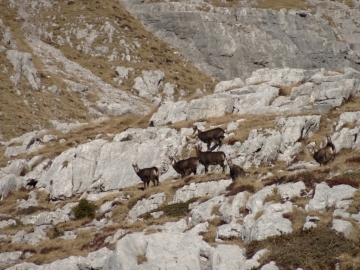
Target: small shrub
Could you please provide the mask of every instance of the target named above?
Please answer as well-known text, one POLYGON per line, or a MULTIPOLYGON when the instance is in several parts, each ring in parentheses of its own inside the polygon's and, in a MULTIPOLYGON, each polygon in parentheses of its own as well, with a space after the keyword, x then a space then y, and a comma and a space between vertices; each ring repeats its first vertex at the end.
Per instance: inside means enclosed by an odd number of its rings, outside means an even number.
POLYGON ((190 210, 189 209, 189 204, 193 202, 193 200, 190 200, 186 202, 182 202, 169 205, 165 205, 157 209, 156 211, 163 211, 165 216, 172 217, 180 217, 184 216, 188 214, 190 210))
POLYGON ((232 189, 228 188, 233 184, 236 184, 234 183, 233 183, 227 187, 227 190, 232 190, 225 195, 226 197, 233 196, 241 192, 247 191, 251 193, 255 193, 256 191, 255 187, 252 185, 247 184, 241 185, 232 189))
POLYGON ((265 180, 265 186, 270 186, 268 185, 276 184, 278 185, 287 183, 291 182, 294 183, 299 181, 303 181, 306 187, 310 188, 314 188, 315 184, 321 182, 321 180, 315 173, 307 171, 306 171, 295 174, 286 176, 276 177, 270 178, 265 180))
POLYGON ((68 166, 69 162, 70 161, 65 160, 62 165, 62 168, 66 168, 68 166))
POLYGON ((256 220, 261 217, 264 212, 264 210, 259 210, 261 211, 258 211, 255 215, 254 219, 256 220))
POLYGON ((282 269, 295 269, 299 267, 306 269, 334 269, 334 267, 339 258, 345 254, 352 258, 359 255, 359 247, 357 243, 347 239, 341 234, 336 233, 328 227, 323 227, 319 226, 315 228, 303 231, 304 230, 299 230, 291 234, 286 234, 268 238, 262 241, 253 241, 246 246, 246 257, 251 258, 258 250, 265 248, 269 249, 270 251, 264 258, 263 264, 267 263, 271 261, 275 261, 277 266, 282 269))
POLYGON ((54 251, 60 250, 60 247, 56 246, 51 246, 43 248, 42 248, 39 253, 42 254, 46 254, 50 253, 54 251))
POLYGON ((212 207, 212 214, 216 215, 221 216, 220 210, 219 212, 220 206, 218 205, 216 205, 212 207))
POLYGON ((351 179, 345 178, 333 178, 335 179, 330 179, 326 180, 326 184, 327 183, 330 188, 331 186, 331 188, 335 186, 340 185, 342 184, 351 186, 355 188, 359 188, 359 183, 351 179))
POLYGON ((128 134, 130 135, 128 135, 120 140, 121 142, 130 141, 132 140, 132 135, 128 134))
POLYGON ((281 203, 283 200, 280 194, 278 193, 278 189, 275 187, 272 194, 269 194, 265 197, 264 202, 264 203, 272 201, 273 202, 277 203, 281 203))
POLYGON ((147 261, 147 259, 146 255, 142 254, 138 254, 140 255, 137 255, 137 261, 138 265, 139 265, 147 261))
POLYGON ((359 213, 360 209, 360 191, 358 190, 357 190, 354 195, 353 201, 351 203, 347 209, 347 213, 348 212, 351 214, 355 214, 359 213))
POLYGON ((97 208, 97 206, 93 203, 85 199, 81 199, 78 205, 73 208, 74 216, 75 214, 75 219, 81 219, 87 217, 91 217, 92 219, 95 215, 95 212, 97 208))
POLYGON ((47 209, 42 207, 36 206, 31 206, 25 209, 22 209, 18 210, 18 213, 22 215, 28 215, 33 214, 33 213, 47 210, 47 209))
POLYGON ((51 239, 57 238, 64 235, 64 231, 59 229, 57 226, 54 226, 54 227, 50 229, 47 233, 47 236, 51 239))
POLYGON ((353 157, 346 159, 346 161, 344 162, 349 163, 360 163, 360 156, 355 156, 357 157, 353 157))

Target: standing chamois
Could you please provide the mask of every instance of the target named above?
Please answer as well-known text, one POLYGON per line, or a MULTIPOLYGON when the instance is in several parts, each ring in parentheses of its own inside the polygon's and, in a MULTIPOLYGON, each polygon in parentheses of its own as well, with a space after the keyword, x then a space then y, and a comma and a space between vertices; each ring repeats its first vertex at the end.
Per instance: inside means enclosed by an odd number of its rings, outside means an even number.
POLYGON ((334 160, 335 156, 335 150, 336 152, 335 145, 332 143, 331 138, 328 134, 327 136, 327 142, 326 146, 322 148, 315 152, 315 150, 313 146, 312 146, 310 150, 313 155, 313 158, 321 165, 325 165, 329 162, 334 160))
POLYGON ((159 171, 157 167, 155 167, 140 169, 139 168, 137 164, 132 164, 134 170, 144 184, 144 189, 146 189, 146 184, 148 188, 149 186, 150 181, 152 181, 154 186, 157 185, 159 185, 159 171))
POLYGON ((230 175, 233 181, 240 177, 244 177, 245 175, 245 171, 241 167, 237 165, 232 163, 231 159, 227 159, 227 163, 229 167, 230 171, 230 175))
POLYGON ((195 145, 195 148, 199 162, 205 167, 205 173, 209 172, 208 171, 208 166, 211 165, 220 165, 223 169, 223 174, 225 171, 225 166, 224 162, 226 158, 226 157, 225 153, 221 151, 217 152, 210 152, 212 151, 202 152, 201 149, 201 144, 197 144, 199 145, 195 145))
POLYGON ((217 128, 205 131, 204 132, 198 129, 199 128, 195 125, 193 125, 193 127, 194 133, 193 131, 194 136, 198 136, 200 140, 207 144, 207 149, 209 152, 211 144, 213 141, 217 143, 218 145, 218 149, 221 147, 222 143, 222 139, 224 139, 224 137, 225 131, 221 128, 217 128))
POLYGON ((191 157, 187 159, 177 161, 175 158, 170 156, 170 163, 173 167, 176 172, 180 174, 182 178, 191 174, 192 173, 194 173, 195 176, 197 172, 197 167, 199 162, 197 157, 191 157))

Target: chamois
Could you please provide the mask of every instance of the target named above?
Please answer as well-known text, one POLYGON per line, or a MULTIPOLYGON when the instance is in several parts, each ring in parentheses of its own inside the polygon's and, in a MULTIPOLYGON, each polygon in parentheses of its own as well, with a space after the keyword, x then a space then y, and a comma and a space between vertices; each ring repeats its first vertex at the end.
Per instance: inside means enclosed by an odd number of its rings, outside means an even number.
POLYGON ((331 138, 328 134, 327 137, 327 142, 326 146, 322 148, 315 152, 314 147, 312 147, 312 151, 313 157, 320 165, 325 165, 329 162, 334 160, 335 156, 335 154, 336 148, 335 150, 335 145, 332 143, 331 138))
POLYGON ((205 173, 209 172, 208 171, 208 166, 211 165, 220 165, 223 169, 223 174, 225 171, 225 166, 224 162, 226 158, 226 157, 225 153, 221 151, 217 152, 210 152, 212 151, 202 152, 201 149, 201 144, 197 144, 199 145, 195 145, 195 149, 200 163, 205 166, 205 173))
POLYGON ((211 144, 213 141, 217 143, 218 145, 218 149, 221 147, 222 143, 222 141, 220 140, 224 139, 224 135, 225 131, 221 128, 217 128, 205 131, 204 132, 198 129, 199 128, 195 125, 193 125, 193 130, 194 130, 193 134, 196 134, 193 136, 198 136, 200 140, 207 144, 207 149, 209 152, 211 144))
POLYGON ((245 171, 241 167, 237 165, 232 163, 231 159, 227 159, 227 163, 229 167, 230 171, 230 175, 233 181, 235 181, 237 178, 245 176, 245 171))
POLYGON ((144 184, 144 189, 146 189, 146 184, 148 188, 149 186, 150 181, 152 181, 154 186, 157 185, 159 185, 159 171, 157 167, 155 167, 140 169, 139 168, 137 164, 132 164, 134 170, 144 184))
POLYGON ((39 182, 35 179, 28 179, 27 182, 26 186, 32 187, 31 186, 34 188, 37 186, 35 185, 39 182))
POLYGON ((191 174, 192 173, 194 173, 195 176, 197 172, 197 167, 199 162, 197 157, 191 157, 187 159, 177 161, 175 158, 170 156, 170 163, 173 167, 176 172, 180 174, 182 178, 191 174))

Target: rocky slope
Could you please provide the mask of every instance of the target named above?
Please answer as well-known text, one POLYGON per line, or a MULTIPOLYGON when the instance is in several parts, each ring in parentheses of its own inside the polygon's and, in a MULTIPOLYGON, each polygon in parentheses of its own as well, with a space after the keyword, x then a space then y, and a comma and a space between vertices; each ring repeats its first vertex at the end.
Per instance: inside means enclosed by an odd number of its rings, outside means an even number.
MULTIPOLYGON (((153 36, 117 2, 108 0, 94 2, 74 1, 0 1, 2 10, 0 30, 3 85, 0 89, 4 101, 0 106, 2 166, 0 170, 0 269, 79 269, 357 269, 360 265, 359 243, 360 239, 359 144, 360 126, 360 74, 353 58, 356 46, 346 52, 349 57, 325 68, 296 68, 284 61, 269 68, 256 69, 248 64, 246 73, 238 71, 226 81, 219 82, 197 69, 180 54, 188 55, 189 51, 180 52, 153 36), (196 155, 193 147, 200 141, 192 136, 193 123, 203 130, 218 126, 227 131, 221 151, 236 164, 244 168, 247 175, 234 181, 230 178, 228 166, 224 175, 219 166, 212 166, 209 174, 205 175, 203 165, 198 165, 197 174, 181 179, 170 164, 169 156, 181 159, 196 155), (132 167, 137 162, 140 168, 155 166, 160 170, 160 184, 145 189, 132 167), (329 164, 321 165, 314 160, 311 150, 323 148, 329 140, 334 144, 336 156, 329 164)), ((337 6, 336 15, 348 12, 348 7, 338 3, 322 3, 315 13, 296 10, 226 9, 200 1, 155 4, 150 1, 133 1, 134 6, 125 5, 138 16, 151 6, 153 19, 159 15, 155 9, 174 7, 175 14, 183 10, 182 16, 200 16, 205 25, 213 12, 213 28, 222 27, 218 22, 220 12, 239 12, 250 20, 271 16, 276 20, 289 23, 287 31, 298 25, 293 35, 304 42, 314 34, 301 28, 308 27, 319 32, 318 38, 328 38, 334 51, 327 50, 327 56, 339 59, 335 48, 357 43, 350 36, 341 41, 332 36, 333 26, 320 27, 321 14, 337 6), (306 26, 298 23, 300 19, 314 21, 306 26)), ((301 59, 305 62, 318 58, 308 50, 301 59)), ((359 10, 352 9, 347 26, 354 22, 353 15, 359 10)), ((184 31, 182 35, 186 40, 192 33, 184 31)), ((191 58, 199 65, 202 57, 191 58)), ((187 30, 177 24, 179 32, 187 30)), ((222 63, 215 55, 212 61, 222 63)), ((219 50, 228 48, 225 43, 219 50)))
POLYGON ((147 28, 160 38, 181 49, 186 56, 191 59, 202 69, 210 74, 223 80, 238 77, 244 79, 250 76, 252 72, 260 68, 288 67, 305 69, 324 68, 331 70, 340 70, 346 66, 360 70, 360 35, 359 31, 360 5, 358 1, 306 1, 207 1, 203 0, 187 1, 145 1, 121 0, 132 14, 141 20, 147 28))

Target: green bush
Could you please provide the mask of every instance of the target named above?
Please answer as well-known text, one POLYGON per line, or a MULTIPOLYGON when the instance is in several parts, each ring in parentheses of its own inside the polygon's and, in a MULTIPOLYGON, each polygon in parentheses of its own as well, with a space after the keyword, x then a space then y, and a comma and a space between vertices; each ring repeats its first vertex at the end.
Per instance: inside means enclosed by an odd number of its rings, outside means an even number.
POLYGON ((85 199, 81 199, 78 205, 73 208, 74 216, 75 214, 75 219, 81 219, 87 217, 93 217, 95 216, 95 212, 97 208, 97 206, 93 203, 85 199))

